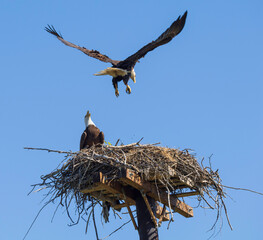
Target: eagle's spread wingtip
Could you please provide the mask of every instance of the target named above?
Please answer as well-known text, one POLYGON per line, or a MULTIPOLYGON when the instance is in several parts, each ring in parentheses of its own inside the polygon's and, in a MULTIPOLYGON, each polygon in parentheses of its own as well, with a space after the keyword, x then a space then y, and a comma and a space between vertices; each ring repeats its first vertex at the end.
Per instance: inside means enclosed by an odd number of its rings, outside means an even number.
POLYGON ((182 17, 183 18, 185 18, 186 19, 188 12, 187 10, 186 10, 182 17))
POLYGON ((62 35, 59 31, 59 34, 54 27, 55 26, 47 24, 47 27, 44 28, 44 30, 53 35, 55 35, 55 36, 63 39, 62 35))

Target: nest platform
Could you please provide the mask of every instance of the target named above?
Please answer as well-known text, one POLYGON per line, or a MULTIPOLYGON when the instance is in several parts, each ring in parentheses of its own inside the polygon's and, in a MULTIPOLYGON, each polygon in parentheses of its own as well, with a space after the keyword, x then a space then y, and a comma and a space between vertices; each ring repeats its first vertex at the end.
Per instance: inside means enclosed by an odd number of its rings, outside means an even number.
MULTIPOLYGON (((91 209, 85 205, 91 201, 93 207, 94 203, 107 202, 114 209, 119 211, 123 208, 127 208, 136 229, 137 227, 130 207, 136 204, 136 194, 140 193, 143 197, 152 217, 153 220, 157 226, 157 217, 159 220, 159 225, 164 221, 172 220, 174 212, 178 213, 187 218, 193 217, 193 208, 185 203, 185 198, 192 196, 199 195, 198 200, 202 199, 212 209, 216 208, 219 212, 223 204, 224 205, 223 199, 225 196, 222 187, 220 178, 217 171, 214 172, 210 167, 204 167, 198 163, 194 155, 188 150, 182 150, 158 146, 154 144, 141 145, 140 142, 131 144, 116 146, 109 145, 89 148, 76 152, 68 152, 45 149, 36 149, 66 154, 65 160, 59 167, 49 174, 41 176, 42 183, 33 186, 41 186, 41 189, 49 189, 50 201, 54 202, 54 200, 59 199, 59 204, 66 206, 67 210, 73 199, 75 199, 75 206, 79 215, 91 209), (146 195, 156 200, 157 204, 156 216, 151 210, 146 195)), ((103 209, 103 204, 99 204, 103 209)))

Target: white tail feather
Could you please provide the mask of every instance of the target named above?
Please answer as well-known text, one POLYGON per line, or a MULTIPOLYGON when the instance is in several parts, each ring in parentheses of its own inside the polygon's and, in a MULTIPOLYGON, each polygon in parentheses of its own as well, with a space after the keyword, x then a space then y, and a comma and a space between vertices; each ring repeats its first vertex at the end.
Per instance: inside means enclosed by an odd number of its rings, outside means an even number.
POLYGON ((99 72, 94 74, 95 76, 108 75, 113 76, 111 77, 123 76, 127 75, 129 72, 129 71, 122 69, 118 68, 114 68, 110 67, 108 68, 107 68, 103 70, 102 70, 99 72))
POLYGON ((107 75, 108 74, 106 70, 101 70, 100 72, 93 74, 96 76, 107 75))

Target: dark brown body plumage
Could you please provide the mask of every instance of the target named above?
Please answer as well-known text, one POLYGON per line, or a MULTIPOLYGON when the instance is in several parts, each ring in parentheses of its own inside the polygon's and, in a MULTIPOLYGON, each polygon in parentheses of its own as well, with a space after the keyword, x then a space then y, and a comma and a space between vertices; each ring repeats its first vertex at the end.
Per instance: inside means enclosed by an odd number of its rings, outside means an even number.
POLYGON ((89 125, 85 130, 82 135, 81 137, 80 144, 80 150, 82 149, 91 147, 91 146, 100 144, 103 145, 104 143, 104 133, 97 128, 97 127, 93 125, 89 125))

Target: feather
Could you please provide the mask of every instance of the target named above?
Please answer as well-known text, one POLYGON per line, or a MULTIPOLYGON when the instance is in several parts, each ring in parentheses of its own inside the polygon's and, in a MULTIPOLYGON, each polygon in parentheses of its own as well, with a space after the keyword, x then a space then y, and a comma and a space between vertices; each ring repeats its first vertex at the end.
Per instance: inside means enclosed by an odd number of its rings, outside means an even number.
POLYGON ((149 43, 143 47, 134 54, 125 59, 125 60, 121 63, 125 65, 125 62, 128 62, 133 64, 133 67, 139 59, 145 56, 148 52, 153 50, 156 48, 169 42, 177 35, 181 32, 184 27, 186 18, 187 16, 187 10, 182 17, 180 16, 178 17, 176 21, 174 21, 168 29, 159 36, 156 40, 149 43))
POLYGON ((62 42, 66 45, 77 49, 81 51, 87 55, 91 57, 95 58, 99 60, 107 63, 108 62, 114 65, 118 64, 119 62, 120 61, 113 60, 106 55, 101 54, 99 51, 95 50, 91 50, 84 48, 86 47, 81 47, 63 39, 62 34, 57 32, 54 27, 55 26, 49 25, 47 26, 49 27, 45 27, 45 30, 49 33, 55 36, 62 42))

